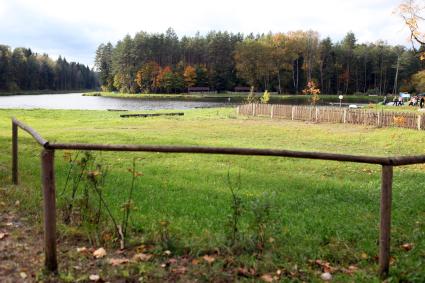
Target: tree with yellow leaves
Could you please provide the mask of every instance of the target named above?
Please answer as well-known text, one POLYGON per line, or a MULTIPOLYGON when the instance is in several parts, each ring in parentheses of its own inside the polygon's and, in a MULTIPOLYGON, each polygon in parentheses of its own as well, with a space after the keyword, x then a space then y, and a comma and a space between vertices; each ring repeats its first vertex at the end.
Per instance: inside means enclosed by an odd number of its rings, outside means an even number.
POLYGON ((410 32, 410 37, 412 44, 412 48, 417 52, 418 52, 421 60, 425 59, 425 51, 418 51, 417 44, 419 44, 419 47, 425 47, 425 34, 420 28, 421 23, 425 20, 423 15, 425 7, 425 3, 419 4, 417 0, 404 0, 398 7, 395 12, 403 19, 410 32))
POLYGON ((311 95, 311 96, 310 100, 312 105, 316 105, 316 104, 320 99, 319 95, 320 93, 320 89, 317 88, 315 82, 313 81, 308 81, 306 88, 301 92, 306 95, 311 95))
POLYGON ((189 65, 185 67, 183 75, 186 87, 191 87, 195 85, 196 83, 196 69, 189 65))

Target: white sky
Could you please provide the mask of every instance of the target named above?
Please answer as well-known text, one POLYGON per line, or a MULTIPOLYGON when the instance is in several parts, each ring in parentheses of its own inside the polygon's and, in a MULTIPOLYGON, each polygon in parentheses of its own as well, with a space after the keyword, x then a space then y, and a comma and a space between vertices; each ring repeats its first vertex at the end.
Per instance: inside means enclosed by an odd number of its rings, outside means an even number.
POLYGON ((53 57, 61 55, 72 61, 77 61, 92 66, 96 49, 99 44, 111 41, 113 44, 127 34, 134 35, 137 31, 164 32, 169 27, 173 28, 179 36, 194 35, 198 30, 202 35, 211 30, 226 30, 232 32, 252 33, 282 32, 311 29, 319 32, 322 38, 330 36, 334 42, 341 40, 348 31, 353 31, 359 42, 374 42, 381 39, 391 44, 408 45, 408 32, 398 17, 392 13, 401 0, 355 0, 349 1, 339 0, 254 0, 196 0, 116 0, 0 0, 0 44, 6 44, 12 47, 28 47, 40 53, 46 52, 53 57))

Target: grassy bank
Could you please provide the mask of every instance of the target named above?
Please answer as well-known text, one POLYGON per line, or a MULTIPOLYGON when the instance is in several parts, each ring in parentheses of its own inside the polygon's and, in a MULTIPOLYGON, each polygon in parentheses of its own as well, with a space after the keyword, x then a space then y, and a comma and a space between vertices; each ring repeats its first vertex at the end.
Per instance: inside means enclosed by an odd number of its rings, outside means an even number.
POLYGON ((58 94, 75 93, 79 93, 90 92, 94 90, 83 89, 79 89, 81 90, 40 90, 22 91, 4 92, 0 91, 0 96, 22 95, 31 95, 50 94, 58 94))
MULTIPOLYGON (((178 94, 133 94, 113 92, 88 92, 83 95, 92 96, 103 96, 107 97, 130 98, 148 99, 187 100, 197 100, 201 101, 206 100, 213 100, 227 102, 229 97, 232 102, 243 102, 249 94, 247 93, 228 93, 206 94, 190 94, 186 93, 178 94)), ((282 95, 272 94, 270 100, 273 103, 298 104, 305 104, 309 103, 309 96, 305 95, 282 95)), ((345 95, 343 101, 345 103, 376 103, 381 102, 384 98, 377 96, 373 96, 345 95)), ((320 95, 320 99, 319 103, 327 104, 332 103, 339 103, 338 95, 325 95, 320 95)), ((259 98, 263 93, 257 93, 259 98)))
MULTIPOLYGON (((338 282, 376 282, 378 242, 380 179, 380 166, 283 158, 180 154, 136 153, 117 153, 105 152, 96 154, 98 161, 109 168, 103 187, 103 195, 113 214, 120 218, 133 180, 128 170, 132 168, 133 157, 137 157, 137 171, 144 174, 137 179, 134 193, 134 210, 130 216, 131 244, 156 243, 176 255, 194 258, 213 253, 218 259, 200 271, 199 265, 194 265, 186 274, 188 280, 207 274, 209 280, 249 279, 234 272, 221 278, 218 274, 228 268, 253 268, 259 275, 284 270, 283 280, 318 281, 322 268, 315 260, 327 261, 334 269, 334 279, 338 282), (228 240, 233 236, 229 227, 234 212, 228 178, 241 205, 237 235, 231 247, 228 240), (354 273, 346 272, 350 266, 356 267, 354 273)), ((22 212, 34 215, 33 220, 41 219, 39 155, 40 149, 28 134, 20 133, 20 171, 22 183, 19 187, 10 187, 10 148, 11 140, 10 117, 15 116, 33 127, 49 141, 108 143, 188 145, 252 147, 320 151, 383 156, 390 155, 424 153, 425 132, 395 128, 380 129, 340 124, 313 124, 290 121, 237 117, 232 109, 185 110, 185 116, 125 119, 119 118, 119 112, 96 111, 0 110, 0 184, 9 188, 8 198, 21 201, 22 212)), ((396 281, 424 281, 425 249, 425 189, 425 165, 394 168, 392 250, 393 261, 390 276, 396 281), (413 249, 408 252, 401 246, 406 243, 413 243, 413 249)), ((59 151, 56 155, 57 182, 59 213, 68 205, 71 196, 70 185, 64 190, 69 170, 69 154, 59 151)), ((61 238, 76 237, 87 239, 84 227, 74 228, 60 224, 61 238)), ((141 263, 129 276, 141 276, 162 268, 141 263)), ((94 244, 100 239, 91 238, 94 244)))

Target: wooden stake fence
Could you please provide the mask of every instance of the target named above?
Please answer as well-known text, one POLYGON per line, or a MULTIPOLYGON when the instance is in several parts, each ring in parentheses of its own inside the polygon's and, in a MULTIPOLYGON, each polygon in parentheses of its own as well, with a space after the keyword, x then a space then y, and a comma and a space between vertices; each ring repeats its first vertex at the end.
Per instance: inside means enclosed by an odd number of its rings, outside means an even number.
POLYGON ((268 116, 272 118, 307 121, 319 123, 321 122, 332 123, 340 123, 359 124, 380 127, 400 127, 421 130, 425 129, 425 115, 408 112, 384 111, 380 111, 372 109, 350 109, 337 107, 317 106, 289 105, 249 104, 238 106, 237 111, 238 115, 253 116, 268 116))
MULTIPOLYGON (((393 166, 398 166, 425 163, 425 155, 393 157, 386 157, 351 155, 330 153, 293 151, 287 150, 240 148, 201 147, 181 146, 134 145, 77 144, 59 143, 50 143, 42 138, 35 130, 12 117, 12 180, 14 184, 18 184, 18 127, 28 133, 42 146, 41 159, 41 181, 43 189, 44 217, 44 229, 45 267, 52 272, 56 272, 58 268, 56 246, 56 205, 54 160, 55 150, 62 150, 66 149, 75 150, 121 151, 178 153, 216 154, 260 156, 273 156, 350 162, 374 164, 382 165, 380 225, 379 252, 379 273, 382 278, 386 277, 389 271, 390 249, 391 215, 393 166)), ((284 109, 280 106, 275 106, 274 115, 279 115, 287 117, 294 117, 294 108, 284 109)), ((257 111, 264 111, 264 107, 258 107, 257 111)), ((319 116, 321 111, 315 112, 319 116)))

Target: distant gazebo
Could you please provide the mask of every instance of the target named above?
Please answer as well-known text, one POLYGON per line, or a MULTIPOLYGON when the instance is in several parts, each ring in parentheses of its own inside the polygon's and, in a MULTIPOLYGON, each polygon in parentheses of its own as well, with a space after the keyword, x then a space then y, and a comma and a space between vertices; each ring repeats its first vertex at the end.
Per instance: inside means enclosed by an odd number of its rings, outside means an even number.
POLYGON ((251 88, 246 86, 238 86, 234 88, 234 91, 237 92, 250 92, 251 88))
POLYGON ((188 93, 199 93, 210 92, 210 88, 208 87, 188 87, 188 93))

